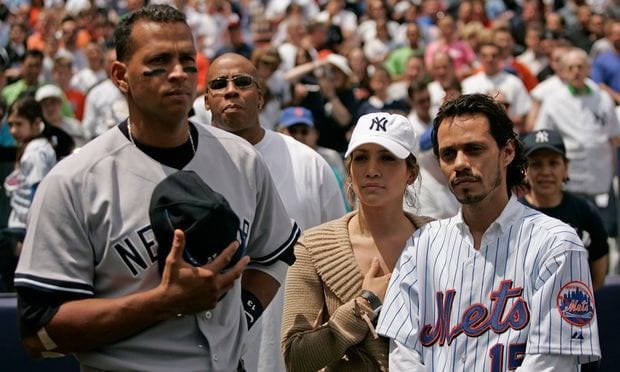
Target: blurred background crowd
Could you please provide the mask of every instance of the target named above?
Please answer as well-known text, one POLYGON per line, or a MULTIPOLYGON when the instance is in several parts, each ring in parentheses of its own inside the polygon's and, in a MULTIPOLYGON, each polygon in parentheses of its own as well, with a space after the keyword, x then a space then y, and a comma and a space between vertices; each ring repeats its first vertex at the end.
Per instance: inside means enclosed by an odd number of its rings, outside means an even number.
MULTIPOLYGON (((521 134, 547 128, 561 132, 569 161, 566 189, 591 201, 600 212, 608 234, 613 239, 617 233, 616 145, 620 142, 619 112, 620 94, 620 0, 316 0, 142 0, 110 1, 96 0, 4 0, 0 5, 0 175, 5 182, 0 202, 0 228, 9 227, 11 177, 30 137, 8 124, 9 107, 26 96, 38 107, 41 131, 52 145, 58 161, 128 116, 125 100, 108 76, 115 54, 112 31, 121 16, 148 3, 167 3, 184 11, 194 34, 197 52, 199 94, 204 94, 210 61, 225 52, 235 52, 250 58, 258 70, 266 99, 259 122, 267 129, 281 131, 317 150, 331 165, 343 188, 345 173, 342 158, 355 122, 364 114, 381 111, 400 113, 408 117, 420 138, 421 183, 416 184, 420 213, 439 218, 454 215, 458 208, 432 155, 429 129, 442 102, 463 93, 487 93, 503 104, 521 134)), ((190 116, 197 122, 210 125, 210 113, 205 111, 203 98, 199 95, 190 116)), ((610 270, 616 271, 616 247, 613 243, 610 270)))

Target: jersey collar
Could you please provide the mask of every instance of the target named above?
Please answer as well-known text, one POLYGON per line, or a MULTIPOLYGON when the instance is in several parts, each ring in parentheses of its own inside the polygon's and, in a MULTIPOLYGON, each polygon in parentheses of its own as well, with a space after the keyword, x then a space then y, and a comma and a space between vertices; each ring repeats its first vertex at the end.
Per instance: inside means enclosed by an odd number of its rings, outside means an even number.
MULTIPOLYGON (((499 217, 493 222, 491 224, 485 233, 489 232, 493 233, 496 232, 501 235, 507 232, 510 228, 521 216, 523 206, 514 195, 511 195, 505 207, 499 217)), ((455 224, 461 233, 469 233, 470 229, 463 219, 462 208, 461 208, 455 217, 455 224)))
POLYGON ((567 84, 567 87, 569 91, 573 96, 588 95, 592 93, 592 90, 587 84, 581 89, 576 88, 569 84, 567 84))

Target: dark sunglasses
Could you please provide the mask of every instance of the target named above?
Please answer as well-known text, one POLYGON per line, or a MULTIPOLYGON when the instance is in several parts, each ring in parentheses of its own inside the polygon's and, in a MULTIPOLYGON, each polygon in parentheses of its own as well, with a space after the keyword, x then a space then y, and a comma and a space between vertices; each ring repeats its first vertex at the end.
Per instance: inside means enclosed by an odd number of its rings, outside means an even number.
POLYGON ((215 91, 224 89, 228 86, 228 82, 232 81, 235 87, 241 89, 246 89, 253 85, 255 81, 253 77, 248 75, 237 75, 230 77, 218 77, 208 82, 208 88, 215 91))

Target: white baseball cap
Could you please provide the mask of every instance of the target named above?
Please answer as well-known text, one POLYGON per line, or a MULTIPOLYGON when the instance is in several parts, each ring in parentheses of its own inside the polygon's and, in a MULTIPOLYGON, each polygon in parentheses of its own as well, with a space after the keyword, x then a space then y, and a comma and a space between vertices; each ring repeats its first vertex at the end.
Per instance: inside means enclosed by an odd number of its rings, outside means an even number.
POLYGON ((350 156, 353 151, 361 145, 368 143, 374 143, 382 146, 400 159, 405 159, 411 154, 415 155, 416 143, 416 136, 412 125, 407 118, 401 115, 382 112, 363 115, 359 118, 353 132, 345 157, 350 156))
POLYGON ((349 66, 346 57, 345 57, 341 55, 332 53, 327 56, 326 59, 329 63, 335 66, 340 70, 346 75, 350 77, 353 76, 353 72, 349 66))
POLYGON ((54 98, 63 99, 63 93, 61 89, 57 86, 52 84, 47 84, 38 88, 35 94, 35 101, 40 102, 48 98, 54 98))

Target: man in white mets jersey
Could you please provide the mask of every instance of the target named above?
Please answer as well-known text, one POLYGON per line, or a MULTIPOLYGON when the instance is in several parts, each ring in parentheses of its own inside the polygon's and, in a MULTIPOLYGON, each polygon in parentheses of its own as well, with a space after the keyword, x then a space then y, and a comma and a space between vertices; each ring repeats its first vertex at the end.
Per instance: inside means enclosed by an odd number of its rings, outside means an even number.
MULTIPOLYGON (((242 289, 266 307, 284 279, 286 268, 295 259, 291 252, 300 231, 286 213, 264 162, 248 142, 224 131, 192 124, 186 119, 196 91, 196 51, 191 31, 182 13, 167 5, 154 5, 141 8, 121 19, 115 33, 118 60, 112 68, 112 79, 127 98, 130 115, 128 120, 109 130, 57 165, 41 184, 34 201, 15 281, 19 297, 20 323, 25 346, 35 355, 50 356, 65 353, 75 353, 85 371, 242 371, 239 361, 247 332, 247 324, 241 298, 242 289), (154 189, 163 179, 179 170, 193 171, 212 189, 224 196, 240 221, 239 233, 241 244, 233 242, 211 262, 201 266, 193 266, 184 260, 185 235, 181 230, 174 231, 174 240, 161 274, 158 265, 158 247, 149 217, 149 202, 154 189), (230 270, 223 271, 238 247, 247 253, 230 270)), ((204 235, 205 246, 211 238, 204 235)))
POLYGON ((392 275, 378 323, 377 332, 391 339, 390 369, 394 371, 579 371, 578 365, 601 358, 593 295, 586 252, 579 238, 570 226, 520 204, 511 193, 512 188, 523 183, 523 149, 504 110, 488 96, 475 94, 462 96, 444 105, 434 122, 433 147, 442 169, 448 178, 451 190, 462 205, 460 212, 454 217, 429 223, 412 236, 392 275))

